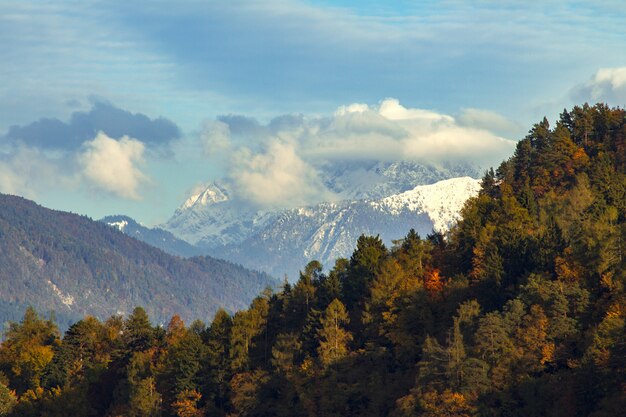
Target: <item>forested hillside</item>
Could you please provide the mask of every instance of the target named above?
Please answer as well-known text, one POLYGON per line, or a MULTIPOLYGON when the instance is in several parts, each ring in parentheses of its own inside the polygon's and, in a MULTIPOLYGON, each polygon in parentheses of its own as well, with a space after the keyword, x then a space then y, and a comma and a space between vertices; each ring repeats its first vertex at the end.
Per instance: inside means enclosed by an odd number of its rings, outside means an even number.
POLYGON ((4 373, 0 387, 1 413, 24 416, 446 416, 619 416, 626 410, 626 300, 623 241, 626 235, 626 113, 621 109, 587 105, 564 112, 553 127, 545 119, 532 127, 527 137, 520 141, 514 155, 495 170, 486 173, 479 196, 469 200, 463 210, 463 219, 446 235, 434 234, 422 238, 412 231, 388 249, 378 237, 360 237, 350 259, 339 259, 327 274, 315 260, 305 266, 296 285, 285 284, 281 293, 262 292, 247 309, 230 315, 220 310, 208 327, 197 321, 186 326, 176 315, 165 329, 151 325, 143 309, 137 309, 125 320, 115 317, 104 322, 88 317, 72 326, 61 340, 53 325, 29 311, 20 324, 12 324, 0 349, 0 368, 4 373))
POLYGON ((226 261, 209 258, 180 259, 125 235, 112 227, 79 215, 46 209, 20 197, 0 195, 0 321, 19 320, 28 304, 47 314, 52 311, 63 328, 88 314, 104 319, 113 314, 130 313, 136 305, 143 305, 157 323, 167 322, 174 312, 184 317, 211 317, 220 306, 233 311, 243 307, 266 286, 276 284, 270 276, 250 271, 226 261))

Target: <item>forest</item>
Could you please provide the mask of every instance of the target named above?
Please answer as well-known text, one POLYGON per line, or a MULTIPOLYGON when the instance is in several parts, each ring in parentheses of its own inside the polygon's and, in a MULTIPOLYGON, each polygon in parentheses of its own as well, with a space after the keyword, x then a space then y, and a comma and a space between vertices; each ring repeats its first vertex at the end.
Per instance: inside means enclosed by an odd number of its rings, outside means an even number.
POLYGON ((319 262, 310 261, 294 284, 285 282, 280 292, 267 290, 258 295, 247 309, 230 314, 220 309, 211 321, 186 323, 174 315, 167 326, 154 326, 141 306, 126 317, 114 316, 104 322, 88 316, 72 325, 62 337, 55 324, 29 308, 21 321, 10 323, 0 347, 0 415, 17 416, 344 416, 618 416, 626 410, 626 277, 625 273, 626 203, 626 113, 623 109, 587 104, 564 111, 553 126, 544 118, 517 145, 514 156, 485 173, 480 194, 466 203, 460 221, 449 233, 420 236, 411 230, 389 248, 376 236, 361 236, 350 259, 339 259, 326 271, 319 262))

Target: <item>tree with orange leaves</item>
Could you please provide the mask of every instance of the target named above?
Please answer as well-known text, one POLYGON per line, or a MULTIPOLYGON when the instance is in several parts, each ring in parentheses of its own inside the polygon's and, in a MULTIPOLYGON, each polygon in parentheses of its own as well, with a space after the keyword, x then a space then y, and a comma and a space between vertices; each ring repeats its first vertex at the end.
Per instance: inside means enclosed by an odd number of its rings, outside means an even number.
POLYGON ((428 292, 431 296, 435 296, 439 294, 443 291, 444 286, 444 282, 442 277, 441 277, 439 269, 435 268, 427 269, 425 276, 424 287, 428 292))

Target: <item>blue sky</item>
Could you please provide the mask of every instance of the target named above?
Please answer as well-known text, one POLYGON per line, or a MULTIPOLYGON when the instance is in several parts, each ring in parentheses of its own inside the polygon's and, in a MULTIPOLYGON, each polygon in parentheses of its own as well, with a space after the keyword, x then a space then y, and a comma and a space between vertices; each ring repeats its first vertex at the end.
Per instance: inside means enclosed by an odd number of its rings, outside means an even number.
MULTIPOLYGON (((0 1, 0 191, 21 194, 48 206, 99 217, 113 213, 125 213, 151 225, 165 220, 193 187, 228 174, 233 178, 249 178, 250 170, 261 175, 281 158, 292 157, 308 182, 323 158, 311 152, 312 134, 304 136, 270 130, 269 121, 280 115, 303 115, 299 127, 334 126, 331 137, 343 155, 358 154, 359 141, 386 143, 380 136, 344 141, 355 132, 336 129, 343 116, 336 115, 337 108, 355 103, 370 105, 358 123, 393 123, 406 134, 427 136, 435 132, 394 119, 379 120, 384 99, 395 98, 403 109, 418 109, 452 117, 434 127, 438 137, 453 135, 467 145, 482 133, 494 164, 506 154, 493 137, 515 140, 545 114, 552 120, 563 108, 586 101, 607 101, 613 105, 626 105, 626 4, 620 1, 449 1, 307 1, 283 0, 143 2, 101 1, 0 1), (257 129, 241 137, 234 122, 220 122, 219 117, 230 113, 256 120, 257 129), (151 133, 166 124, 175 132, 168 136, 151 133), (243 154, 258 165, 244 164, 243 154)), ((480 159, 484 149, 478 153, 468 145, 462 156, 469 160, 480 159)), ((436 160, 442 156, 418 152, 415 157, 436 160)), ((386 157, 402 158, 401 152, 386 157)))

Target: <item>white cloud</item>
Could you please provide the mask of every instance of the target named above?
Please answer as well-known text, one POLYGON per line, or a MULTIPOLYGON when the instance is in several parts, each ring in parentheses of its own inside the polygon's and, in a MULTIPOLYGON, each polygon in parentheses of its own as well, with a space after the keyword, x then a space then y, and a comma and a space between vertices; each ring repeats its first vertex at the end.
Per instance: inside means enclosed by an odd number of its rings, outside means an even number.
POLYGON ((458 123, 463 126, 497 132, 501 135, 512 135, 517 136, 524 132, 520 124, 514 122, 495 112, 489 110, 472 108, 464 108, 458 118, 458 123))
POLYGON ((487 165, 496 164, 510 155, 514 147, 514 141, 508 140, 494 133, 504 126, 510 127, 502 117, 490 112, 471 112, 473 125, 469 125, 467 115, 464 120, 467 125, 458 122, 451 116, 428 110, 404 107, 395 99, 385 99, 377 106, 352 105, 341 107, 330 122, 325 125, 322 120, 315 120, 311 123, 319 125, 319 129, 309 129, 316 134, 301 138, 301 152, 313 159, 345 159, 352 160, 367 159, 387 161, 413 160, 427 162, 439 162, 447 160, 463 160, 487 165), (489 127, 489 122, 497 121, 493 127, 489 127))
POLYGON ((331 199, 334 197, 320 179, 322 167, 332 164, 343 164, 349 161, 415 161, 433 164, 444 162, 462 161, 487 166, 496 165, 513 153, 515 142, 501 137, 489 129, 489 121, 496 122, 496 129, 506 125, 506 119, 488 111, 466 111, 464 120, 467 126, 457 122, 454 117, 429 110, 404 107, 396 99, 386 99, 376 105, 357 103, 341 107, 330 117, 289 117, 289 123, 270 122, 271 129, 258 125, 258 137, 249 137, 247 131, 238 136, 236 126, 241 117, 222 118, 220 122, 206 124, 200 140, 212 150, 220 149, 212 155, 220 161, 227 160, 230 180, 234 187, 234 197, 265 206, 298 206, 331 199))
POLYGON ((607 102, 612 105, 624 105, 626 101, 626 67, 616 67, 612 68, 602 68, 597 71, 593 77, 584 84, 573 89, 572 94, 575 100, 587 101, 592 103, 599 102, 607 102))
POLYGON ((149 177, 142 172, 140 167, 144 162, 144 156, 145 147, 142 142, 125 136, 116 141, 100 131, 93 140, 84 143, 84 151, 78 155, 78 160, 85 178, 89 180, 94 186, 123 198, 135 200, 141 200, 139 190, 140 186, 150 181, 149 177))
POLYGON ((410 109, 401 105, 397 99, 389 98, 381 102, 378 111, 380 115, 390 120, 417 120, 435 122, 454 122, 454 119, 450 116, 441 114, 431 111, 419 109, 410 109))
POLYGON ((345 116, 346 114, 353 113, 363 113, 369 110, 369 106, 367 104, 359 103, 355 103, 345 106, 340 106, 335 113, 335 116, 345 116))
POLYGON ((68 167, 67 161, 51 158, 38 149, 24 146, 21 146, 0 157, 0 192, 24 196, 30 198, 35 198, 40 190, 51 187, 57 187, 68 188, 75 184, 76 180, 72 175, 67 173, 68 167))
POLYGON ((320 181, 316 170, 297 155, 295 144, 278 139, 274 139, 268 143, 266 149, 262 153, 252 154, 248 148, 239 149, 233 159, 237 167, 231 173, 236 189, 238 198, 257 204, 265 206, 272 206, 289 207, 300 206, 329 199, 329 193, 320 181))
POLYGON ((593 82, 596 86, 604 84, 610 85, 611 89, 620 89, 626 87, 626 67, 620 67, 616 68, 605 68, 598 70, 593 80, 593 82))

